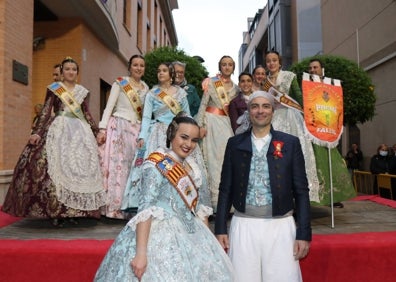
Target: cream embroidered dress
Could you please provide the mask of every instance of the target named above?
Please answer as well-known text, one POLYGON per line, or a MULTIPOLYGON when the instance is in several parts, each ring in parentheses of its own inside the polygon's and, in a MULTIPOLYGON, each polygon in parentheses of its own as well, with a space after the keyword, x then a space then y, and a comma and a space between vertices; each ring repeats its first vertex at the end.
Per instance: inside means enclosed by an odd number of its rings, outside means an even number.
MULTIPOLYGON (((56 187, 56 193, 58 200, 65 205, 74 209, 90 211, 91 210, 98 210, 101 206, 105 205, 106 196, 103 187, 103 180, 99 164, 98 151, 96 140, 89 123, 76 117, 66 105, 63 109, 55 113, 56 117, 49 128, 46 142, 46 146, 48 165, 48 173, 56 187)), ((76 101, 81 104, 88 94, 88 90, 82 86, 77 84, 71 93, 76 101)))
MULTIPOLYGON (((310 192, 310 201, 319 202, 319 189, 320 189, 316 166, 315 157, 311 141, 306 137, 304 123, 304 119, 302 113, 295 109, 289 108, 280 104, 277 104, 272 121, 272 126, 276 130, 291 134, 299 138, 303 150, 306 170, 310 192)), ((295 73, 280 70, 277 77, 275 87, 283 93, 288 94, 294 99, 298 101, 298 97, 292 97, 294 96, 291 92, 292 81, 296 78, 295 73)), ((301 91, 300 91, 299 95, 301 96, 301 91)))
MULTIPOLYGON (((207 111, 208 107, 211 108, 223 109, 223 106, 219 98, 212 78, 208 80, 207 89, 202 96, 201 103, 196 119, 199 125, 205 127, 207 131, 206 137, 203 138, 201 147, 208 174, 208 184, 210 188, 212 206, 215 210, 217 206, 218 190, 222 166, 226 145, 229 137, 235 136, 232 129, 230 119, 228 115, 219 115, 219 114, 207 111)), ((232 88, 227 91, 228 99, 230 101, 237 96, 239 88, 234 82, 232 88)))
MULTIPOLYGON (((112 86, 108 100, 99 127, 100 128, 106 129, 106 142, 99 147, 100 157, 100 161, 104 179, 104 188, 107 194, 108 203, 102 212, 106 217, 115 218, 125 218, 124 214, 121 210, 122 199, 124 194, 127 181, 132 165, 132 163, 136 150, 137 139, 140 132, 141 122, 129 99, 118 82, 114 82, 112 86)), ((139 89, 130 84, 139 96, 141 103, 144 103, 145 96, 149 89, 146 83, 142 81, 143 89, 139 89)), ((121 77, 125 80, 129 81, 129 77, 121 77)))
MULTIPOLYGON (((138 281, 132 270, 130 263, 136 252, 136 227, 138 223, 146 221, 151 217, 152 219, 147 249, 147 267, 141 281, 153 282, 214 281, 218 282, 225 281, 229 282, 233 281, 233 272, 230 260, 210 230, 199 217, 204 217, 212 214, 212 209, 201 202, 201 195, 208 193, 207 187, 202 185, 203 177, 198 166, 190 155, 185 161, 192 168, 189 173, 198 190, 199 196, 196 211, 197 217, 189 210, 174 187, 160 172, 156 167, 155 161, 146 160, 142 167, 142 190, 139 196, 139 207, 138 214, 132 218, 118 236, 109 250, 96 273, 95 281, 107 282, 138 281)), ((166 150, 160 149, 159 153, 166 154, 166 150)))

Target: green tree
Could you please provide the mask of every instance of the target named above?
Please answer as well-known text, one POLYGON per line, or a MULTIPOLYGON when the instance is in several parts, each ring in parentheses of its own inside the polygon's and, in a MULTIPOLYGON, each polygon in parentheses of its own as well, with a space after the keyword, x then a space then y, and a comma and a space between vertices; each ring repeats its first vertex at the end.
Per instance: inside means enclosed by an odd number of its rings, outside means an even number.
POLYGON ((187 64, 186 67, 185 77, 188 83, 193 85, 197 90, 199 96, 202 97, 202 89, 201 84, 202 80, 208 76, 208 72, 204 66, 195 58, 187 55, 183 50, 180 50, 175 47, 159 47, 145 54, 145 58, 146 66, 145 74, 143 78, 146 83, 151 87, 158 83, 157 76, 157 68, 160 63, 167 62, 180 61, 187 64))
POLYGON ((341 80, 343 90, 344 110, 344 123, 350 125, 354 125, 372 120, 375 114, 375 107, 376 97, 374 91, 374 87, 368 74, 354 62, 343 57, 330 55, 322 55, 318 56, 310 57, 290 66, 290 70, 297 74, 297 78, 301 86, 301 81, 303 72, 308 72, 309 61, 314 58, 321 61, 325 70, 325 76, 328 77, 341 80))

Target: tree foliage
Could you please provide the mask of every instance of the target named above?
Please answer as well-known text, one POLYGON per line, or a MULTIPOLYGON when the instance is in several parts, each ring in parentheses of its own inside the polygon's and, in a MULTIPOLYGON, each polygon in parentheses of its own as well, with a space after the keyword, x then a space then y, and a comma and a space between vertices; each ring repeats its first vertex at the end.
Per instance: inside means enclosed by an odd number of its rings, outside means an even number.
POLYGON ((342 57, 330 55, 322 55, 318 56, 310 57, 290 66, 290 70, 297 74, 298 80, 301 86, 302 72, 308 72, 309 61, 314 58, 321 61, 325 70, 325 76, 328 77, 341 80, 343 90, 344 108, 344 123, 350 125, 354 125, 358 123, 364 123, 371 120, 375 114, 375 106, 376 98, 371 80, 367 73, 354 62, 342 57))
POLYGON ((199 96, 202 97, 202 89, 201 84, 202 80, 208 76, 208 72, 204 66, 195 58, 187 55, 183 50, 180 50, 175 47, 159 47, 145 54, 145 59, 146 65, 145 74, 143 78, 146 83, 151 87, 158 83, 157 74, 157 69, 160 63, 178 61, 186 63, 185 77, 188 83, 194 85, 197 90, 199 96))

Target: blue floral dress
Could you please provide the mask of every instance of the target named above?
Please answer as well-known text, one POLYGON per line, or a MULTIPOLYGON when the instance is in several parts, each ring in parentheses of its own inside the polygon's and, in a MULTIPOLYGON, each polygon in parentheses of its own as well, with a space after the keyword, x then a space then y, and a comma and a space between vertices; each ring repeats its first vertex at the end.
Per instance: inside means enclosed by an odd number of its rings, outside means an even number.
MULTIPOLYGON (((160 172, 152 161, 146 160, 142 167, 143 176, 141 190, 139 194, 139 210, 137 215, 131 219, 118 236, 106 255, 95 276, 95 281, 138 281, 132 270, 130 264, 136 253, 136 228, 137 224, 152 218, 147 250, 147 267, 141 281, 159 282, 168 281, 233 281, 233 272, 231 262, 213 234, 200 218, 210 215, 213 211, 210 207, 202 205, 199 197, 195 215, 189 210, 176 190, 171 184, 160 172)), ((207 193, 207 187, 202 186, 202 175, 198 166, 194 161, 192 157, 188 157, 185 161, 191 169, 189 173, 199 191, 199 195, 207 193)), ((163 155, 166 150, 159 150, 163 155)))

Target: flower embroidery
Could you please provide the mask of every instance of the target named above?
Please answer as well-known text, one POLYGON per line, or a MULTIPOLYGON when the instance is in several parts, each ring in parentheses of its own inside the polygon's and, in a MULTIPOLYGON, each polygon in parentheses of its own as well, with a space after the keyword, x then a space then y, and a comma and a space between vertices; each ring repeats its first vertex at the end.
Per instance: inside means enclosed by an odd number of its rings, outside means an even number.
POLYGON ((285 142, 279 141, 274 141, 272 142, 275 148, 273 155, 274 155, 275 159, 280 158, 282 158, 283 157, 282 150, 284 143, 285 142))

